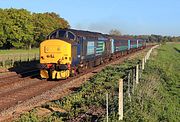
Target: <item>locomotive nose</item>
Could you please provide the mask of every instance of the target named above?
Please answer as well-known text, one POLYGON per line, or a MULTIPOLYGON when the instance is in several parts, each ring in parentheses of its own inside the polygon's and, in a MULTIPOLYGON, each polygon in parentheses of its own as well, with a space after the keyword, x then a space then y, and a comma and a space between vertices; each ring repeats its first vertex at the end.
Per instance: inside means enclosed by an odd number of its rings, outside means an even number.
POLYGON ((49 71, 42 71, 41 74, 42 77, 46 77, 46 79, 48 75, 51 74, 52 79, 56 79, 55 78, 59 79, 64 78, 62 79, 69 77, 69 73, 67 64, 71 64, 71 60, 68 59, 71 59, 71 44, 65 41, 58 39, 50 39, 52 40, 47 40, 43 41, 40 45, 40 63, 43 64, 51 64, 54 66, 49 66, 48 70, 49 69, 52 69, 52 72, 50 73, 46 73, 49 71))

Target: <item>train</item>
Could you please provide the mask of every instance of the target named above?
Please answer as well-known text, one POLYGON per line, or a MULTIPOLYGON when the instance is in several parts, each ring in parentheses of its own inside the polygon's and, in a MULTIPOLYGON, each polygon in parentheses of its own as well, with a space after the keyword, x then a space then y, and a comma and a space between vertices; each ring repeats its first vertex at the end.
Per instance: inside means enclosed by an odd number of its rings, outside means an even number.
POLYGON ((135 38, 137 39, 127 36, 114 36, 97 32, 85 31, 81 30, 69 29, 64 29, 58 28, 60 29, 55 30, 48 35, 46 40, 42 41, 40 44, 40 63, 41 67, 40 70, 40 74, 41 78, 50 79, 66 79, 77 74, 87 70, 88 69, 108 62, 117 58, 121 57, 121 56, 146 47, 146 41, 140 38, 135 38))

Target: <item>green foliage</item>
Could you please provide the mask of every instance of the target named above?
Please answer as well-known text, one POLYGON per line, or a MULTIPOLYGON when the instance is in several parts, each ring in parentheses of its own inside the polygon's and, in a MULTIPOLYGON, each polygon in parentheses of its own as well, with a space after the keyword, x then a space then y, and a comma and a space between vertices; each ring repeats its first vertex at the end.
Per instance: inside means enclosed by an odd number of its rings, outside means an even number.
POLYGON ((69 26, 68 22, 55 13, 32 13, 24 9, 17 9, 12 8, 8 9, 0 9, 0 47, 7 48, 5 49, 14 48, 27 48, 31 49, 32 46, 38 46, 40 42, 44 40, 47 34, 54 30, 58 28, 69 28, 69 26))
POLYGON ((180 42, 180 37, 165 36, 157 35, 151 34, 153 35, 143 35, 137 38, 140 38, 144 39, 148 42, 154 43, 153 42, 164 44, 167 42, 180 42))
POLYGON ((34 34, 34 39, 38 41, 36 42, 40 42, 45 39, 46 35, 47 35, 55 29, 60 28, 68 28, 70 27, 67 21, 62 18, 58 17, 60 16, 58 15, 57 14, 52 12, 53 13, 40 13, 36 14, 35 12, 32 16, 33 18, 33 24, 35 25, 34 32, 37 32, 35 33, 34 34))
POLYGON ((35 113, 35 112, 32 111, 28 113, 22 115, 20 119, 16 120, 15 122, 39 122, 39 119, 35 113))

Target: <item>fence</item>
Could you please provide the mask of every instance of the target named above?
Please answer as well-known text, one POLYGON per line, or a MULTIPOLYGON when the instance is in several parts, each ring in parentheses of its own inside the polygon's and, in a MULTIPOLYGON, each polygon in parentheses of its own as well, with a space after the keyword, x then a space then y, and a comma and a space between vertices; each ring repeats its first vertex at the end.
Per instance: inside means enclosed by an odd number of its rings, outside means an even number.
POLYGON ((23 53, 25 54, 21 53, 23 54, 4 54, 0 55, 0 67, 13 67, 15 63, 28 62, 32 61, 39 60, 39 54, 35 53, 23 53))
POLYGON ((131 101, 131 95, 135 93, 134 92, 135 86, 139 84, 142 73, 145 68, 145 64, 149 58, 153 49, 157 48, 160 45, 155 45, 157 46, 152 47, 147 53, 144 58, 140 61, 138 63, 135 67, 129 68, 126 72, 126 74, 124 78, 119 80, 119 113, 118 111, 119 116, 119 120, 123 120, 123 94, 127 96, 129 100, 130 103, 131 101), (125 93, 122 92, 124 91, 125 93))
POLYGON ((126 68, 125 74, 122 79, 119 79, 119 86, 118 84, 119 89, 115 94, 113 93, 106 93, 106 121, 113 119, 114 120, 123 120, 123 111, 125 107, 124 104, 125 101, 131 102, 131 98, 134 93, 136 87, 139 83, 141 80, 142 75, 143 71, 145 68, 145 64, 149 58, 153 49, 157 48, 160 45, 155 45, 157 46, 152 47, 142 59, 138 62, 137 62, 136 66, 133 66, 127 69, 126 68), (109 114, 112 113, 117 113, 117 110, 118 112, 118 115, 115 115, 113 118, 108 118, 109 114), (116 103, 112 103, 115 105, 113 105, 109 102, 114 102, 109 100, 112 100, 116 101, 116 103), (113 107, 117 107, 115 104, 116 104, 118 103, 118 111, 116 108, 111 108, 113 107), (119 100, 118 101, 117 103, 117 100, 114 100, 115 98, 119 100), (118 119, 117 117, 118 116, 118 119))

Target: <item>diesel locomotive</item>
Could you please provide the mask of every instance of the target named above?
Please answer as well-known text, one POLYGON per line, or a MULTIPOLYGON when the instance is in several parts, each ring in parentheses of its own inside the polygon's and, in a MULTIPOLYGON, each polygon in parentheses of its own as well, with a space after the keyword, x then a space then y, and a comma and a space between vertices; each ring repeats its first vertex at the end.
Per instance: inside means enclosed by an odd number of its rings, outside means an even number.
POLYGON ((102 33, 86 31, 71 29, 57 29, 48 35, 46 40, 40 43, 40 62, 41 66, 40 73, 41 78, 60 79, 64 79, 88 69, 89 68, 94 67, 119 57, 125 54, 135 50, 145 48, 146 44, 145 40, 141 39, 135 39, 130 37, 120 36, 114 36, 102 34, 102 33))

